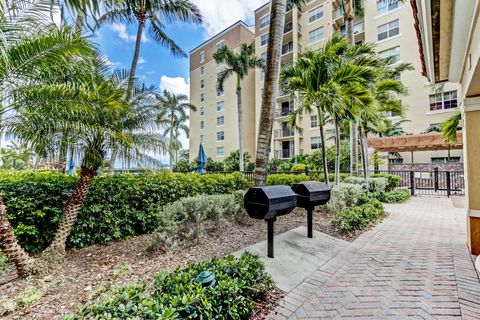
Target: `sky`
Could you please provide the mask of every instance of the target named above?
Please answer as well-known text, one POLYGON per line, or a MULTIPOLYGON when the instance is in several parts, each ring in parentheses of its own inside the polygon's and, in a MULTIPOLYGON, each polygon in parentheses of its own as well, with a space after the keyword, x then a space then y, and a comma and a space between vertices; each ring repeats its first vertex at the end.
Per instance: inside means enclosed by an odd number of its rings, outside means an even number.
MULTIPOLYGON (((266 0, 190 0, 199 7, 204 21, 202 25, 194 25, 182 23, 167 24, 164 31, 187 53, 201 43, 239 20, 244 20, 248 25, 253 23, 253 11, 268 1, 266 0)), ((173 58, 167 49, 156 43, 149 34, 148 27, 142 36, 140 55, 137 68, 137 77, 148 84, 153 84, 162 90, 166 89, 175 93, 189 94, 189 58, 173 58)), ((108 59, 113 69, 129 69, 133 55, 136 33, 136 25, 127 25, 120 23, 114 23, 103 27, 92 36, 91 40, 98 44, 100 50, 108 59)), ((188 149, 188 142, 185 136, 181 138, 184 149, 188 149)), ((162 161, 168 158, 162 155, 162 161)))

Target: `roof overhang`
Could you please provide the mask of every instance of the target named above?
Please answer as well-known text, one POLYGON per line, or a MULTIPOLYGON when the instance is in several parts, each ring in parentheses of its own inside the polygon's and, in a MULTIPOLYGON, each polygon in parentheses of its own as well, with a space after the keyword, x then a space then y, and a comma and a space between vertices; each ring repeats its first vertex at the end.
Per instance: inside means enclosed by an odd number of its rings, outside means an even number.
POLYGON ((380 152, 406 152, 429 151, 450 150, 463 149, 462 131, 457 131, 457 142, 453 144, 448 142, 442 137, 441 133, 436 132, 424 134, 411 135, 387 137, 373 137, 367 139, 368 147, 376 150, 380 152))
POLYGON ((460 82, 460 80, 465 63, 468 44, 469 39, 476 6, 478 0, 410 0, 413 11, 422 65, 422 72, 432 83, 453 82, 460 82))

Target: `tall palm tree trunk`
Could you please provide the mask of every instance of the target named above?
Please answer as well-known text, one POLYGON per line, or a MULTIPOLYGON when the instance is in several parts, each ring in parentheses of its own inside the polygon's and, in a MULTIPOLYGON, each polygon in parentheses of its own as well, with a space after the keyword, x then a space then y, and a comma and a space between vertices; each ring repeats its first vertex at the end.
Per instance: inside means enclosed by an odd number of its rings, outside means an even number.
POLYGON ((25 277, 33 273, 34 263, 34 259, 30 257, 18 243, 16 238, 13 232, 13 228, 8 220, 6 212, 6 208, 4 202, 3 196, 0 192, 0 251, 5 254, 8 260, 15 265, 17 272, 20 277, 25 277))
POLYGON ((237 88, 236 93, 237 97, 238 119, 239 149, 239 168, 240 172, 244 172, 244 163, 243 142, 243 119, 242 102, 241 91, 241 87, 239 84, 240 79, 239 79, 237 75, 237 88))
MULTIPOLYGON (((138 62, 142 35, 145 22, 145 18, 143 16, 139 18, 138 19, 138 26, 136 38, 135 48, 134 55, 133 57, 129 75, 127 91, 127 100, 130 98, 136 71, 137 64, 138 62)), ((142 14, 137 14, 140 15, 142 14)))
MULTIPOLYGON (((351 120, 349 123, 350 137, 349 135, 350 151, 350 175, 358 174, 358 141, 357 136, 358 128, 355 121, 351 120)), ((353 5, 353 0, 346 0, 346 10, 345 14, 346 20, 346 37, 351 44, 355 46, 354 31, 354 25, 355 13, 353 5)))
POLYGON ((328 185, 329 183, 328 171, 328 167, 326 150, 325 141, 324 128, 323 117, 318 107, 317 112, 318 110, 317 114, 319 121, 319 127, 321 143, 322 157, 322 162, 324 178, 326 184, 328 185))
POLYGON ((337 119, 334 120, 335 132, 335 160, 335 185, 338 185, 340 180, 340 126, 337 119))
POLYGON ((283 32, 285 20, 286 4, 286 0, 271 0, 270 30, 267 54, 267 61, 265 77, 264 89, 260 119, 260 124, 257 142, 255 178, 255 185, 261 186, 266 184, 267 166, 269 156, 272 137, 273 119, 274 111, 277 101, 278 87, 281 58, 281 54, 283 38, 283 32))
POLYGON ((82 166, 79 180, 73 192, 68 199, 63 208, 63 216, 54 238, 50 246, 45 251, 46 254, 52 254, 59 257, 64 255, 66 247, 66 241, 74 225, 83 205, 97 171, 98 167, 92 169, 82 166))
POLYGON ((359 132, 360 138, 361 149, 363 161, 363 173, 367 191, 369 190, 369 184, 368 180, 369 174, 368 169, 369 171, 369 166, 368 147, 366 141, 366 133, 362 132, 364 131, 360 128, 359 132))

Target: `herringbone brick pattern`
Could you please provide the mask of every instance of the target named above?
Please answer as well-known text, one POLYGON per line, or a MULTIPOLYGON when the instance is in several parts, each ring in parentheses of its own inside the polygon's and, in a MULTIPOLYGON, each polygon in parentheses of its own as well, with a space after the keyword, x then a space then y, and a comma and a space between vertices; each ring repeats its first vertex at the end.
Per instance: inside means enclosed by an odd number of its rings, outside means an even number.
POLYGON ((287 295, 271 315, 269 319, 342 319, 346 318, 365 319, 480 319, 480 281, 474 268, 472 258, 467 251, 465 233, 465 214, 463 210, 454 208, 448 198, 419 197, 411 199, 407 203, 386 206, 390 216, 382 223, 353 242, 346 250, 323 266, 287 295))

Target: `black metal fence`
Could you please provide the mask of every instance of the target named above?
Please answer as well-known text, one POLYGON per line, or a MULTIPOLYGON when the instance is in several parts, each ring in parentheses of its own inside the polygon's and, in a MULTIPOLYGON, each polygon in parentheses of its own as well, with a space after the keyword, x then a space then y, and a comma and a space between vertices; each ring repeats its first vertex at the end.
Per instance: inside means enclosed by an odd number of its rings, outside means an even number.
MULTIPOLYGON (((440 196, 465 195, 464 171, 440 171, 436 168, 432 171, 377 171, 371 173, 390 174, 400 176, 401 180, 400 185, 396 188, 409 189, 412 195, 436 195, 440 196)), ((269 172, 266 175, 275 174, 305 174, 310 177, 317 179, 323 173, 318 171, 305 170, 300 172, 283 171, 269 172)), ((242 172, 246 180, 253 184, 254 182, 254 171, 246 171, 242 172)), ((342 174, 349 174, 346 172, 342 172, 342 174)), ((223 172, 227 174, 232 172, 223 172)))

